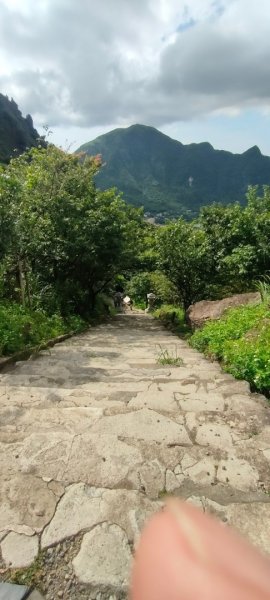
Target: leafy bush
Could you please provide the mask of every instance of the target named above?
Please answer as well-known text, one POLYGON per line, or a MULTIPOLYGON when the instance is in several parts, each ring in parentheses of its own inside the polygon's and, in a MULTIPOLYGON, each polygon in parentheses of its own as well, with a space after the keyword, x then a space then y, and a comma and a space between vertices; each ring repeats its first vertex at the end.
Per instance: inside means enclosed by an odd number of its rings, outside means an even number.
POLYGON ((254 388, 268 394, 270 390, 270 310, 267 303, 254 306, 246 306, 229 310, 220 320, 207 323, 202 330, 197 331, 192 335, 190 342, 193 347, 211 357, 221 360, 225 370, 239 379, 246 379, 254 388))
POLYGON ((136 274, 131 278, 126 287, 127 293, 135 300, 136 304, 147 303, 147 294, 151 292, 156 295, 156 304, 159 305, 163 303, 171 303, 177 300, 177 293, 176 289, 172 283, 164 273, 160 271, 155 271, 151 272, 141 272, 136 274))
POLYGON ((110 316, 112 316, 117 313, 116 312, 113 299, 103 293, 101 293, 97 295, 94 308, 92 312, 92 316, 94 320, 110 316))
POLYGON ((49 317, 42 311, 31 311, 15 303, 0 304, 0 355, 9 355, 27 348, 37 346, 57 336, 73 331, 79 332, 85 328, 85 322, 77 316, 72 316, 67 321, 57 314, 49 317))
POLYGON ((176 333, 181 334, 179 335, 188 333, 188 328, 185 322, 185 316, 183 308, 178 306, 170 305, 163 304, 161 307, 154 311, 153 316, 158 319, 167 327, 173 329, 176 333))

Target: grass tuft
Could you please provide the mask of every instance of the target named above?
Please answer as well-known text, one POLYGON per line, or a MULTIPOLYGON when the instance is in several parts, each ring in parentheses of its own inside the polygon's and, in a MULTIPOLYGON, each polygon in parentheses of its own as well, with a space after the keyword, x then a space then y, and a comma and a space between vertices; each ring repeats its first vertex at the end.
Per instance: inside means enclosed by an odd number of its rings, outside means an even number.
POLYGON ((35 560, 29 567, 17 569, 10 569, 6 571, 5 577, 5 581, 19 585, 23 585, 39 589, 41 591, 43 591, 42 587, 42 583, 44 572, 43 558, 43 554, 41 552, 35 560))
POLYGON ((175 351, 174 353, 170 353, 168 349, 163 349, 160 345, 160 351, 157 360, 158 363, 162 365, 181 366, 183 365, 183 361, 181 357, 178 356, 177 347, 175 347, 175 351))

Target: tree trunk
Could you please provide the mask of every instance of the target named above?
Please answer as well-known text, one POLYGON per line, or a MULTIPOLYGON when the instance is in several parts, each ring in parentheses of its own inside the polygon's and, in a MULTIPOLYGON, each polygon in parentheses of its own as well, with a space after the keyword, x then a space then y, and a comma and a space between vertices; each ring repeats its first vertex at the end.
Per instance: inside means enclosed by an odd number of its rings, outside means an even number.
POLYGON ((31 309, 32 303, 30 289, 29 277, 28 272, 28 268, 26 262, 27 261, 24 261, 24 265, 25 269, 24 273, 25 275, 25 289, 27 297, 29 309, 30 307, 31 309))
POLYGON ((18 259, 18 269, 19 281, 20 291, 21 303, 24 307, 25 305, 25 282, 23 270, 23 264, 21 259, 18 259))

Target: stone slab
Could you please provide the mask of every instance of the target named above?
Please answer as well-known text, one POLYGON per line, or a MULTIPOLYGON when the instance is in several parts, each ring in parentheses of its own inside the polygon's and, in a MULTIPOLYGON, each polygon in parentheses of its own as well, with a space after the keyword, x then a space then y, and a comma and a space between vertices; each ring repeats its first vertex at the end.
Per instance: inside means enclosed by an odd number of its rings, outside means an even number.
POLYGON ((226 460, 221 460, 218 467, 217 473, 217 477, 218 481, 228 484, 234 488, 242 491, 255 490, 258 488, 259 475, 257 469, 246 460, 240 459, 233 455, 229 455, 226 460))
POLYGON ((37 536, 28 536, 11 532, 5 538, 1 543, 1 547, 2 557, 7 567, 16 568, 26 567, 32 564, 38 554, 39 545, 37 536))
POLYGON ((233 443, 231 432, 230 428, 225 424, 208 423, 204 423, 201 427, 198 427, 196 438, 196 443, 200 445, 223 449, 227 450, 232 447, 233 443))
POLYGON ((206 508, 212 510, 222 517, 222 519, 235 528, 243 535, 249 539, 252 543, 268 555, 270 555, 270 502, 240 502, 222 505, 212 501, 205 499, 206 508))
POLYGON ((20 474, 2 483, 0 491, 0 531, 4 530, 31 535, 35 532, 40 532, 43 528, 52 518, 56 507, 57 499, 53 492, 49 490, 47 484, 41 479, 31 475, 25 475, 20 474))
POLYGON ((178 407, 173 392, 169 391, 160 391, 157 384, 154 390, 152 385, 150 390, 146 392, 141 392, 134 398, 128 404, 129 408, 137 409, 141 409, 146 408, 154 410, 158 412, 173 413, 178 411, 178 407))
POLYGON ((270 555, 270 503, 250 503, 248 504, 238 504, 230 505, 226 510, 229 523, 238 529, 243 534, 248 537, 251 542, 265 552, 270 555))
POLYGON ((205 485, 209 485, 213 483, 215 479, 216 473, 215 461, 209 457, 205 457, 194 465, 188 468, 183 471, 184 476, 196 484, 205 485))
POLYGON ((80 532, 94 527, 104 521, 114 522, 126 531, 129 540, 135 540, 139 534, 140 526, 148 516, 160 507, 158 503, 150 501, 146 496, 136 491, 126 490, 111 490, 87 486, 81 482, 68 487, 66 492, 58 504, 54 516, 49 524, 43 532, 41 539, 41 544, 42 548, 47 547, 67 538, 76 535, 80 532))
POLYGON ((99 434, 90 432, 77 437, 74 439, 65 471, 63 475, 63 479, 65 483, 72 483, 83 480, 86 484, 98 487, 114 488, 123 486, 129 479, 129 473, 143 463, 143 458, 139 449, 120 440, 116 435, 110 434, 99 434))
POLYGON ((192 445, 185 428, 172 420, 152 410, 146 408, 131 413, 103 418, 93 426, 92 431, 101 434, 108 434, 112 432, 116 435, 128 439, 138 439, 160 443, 187 445, 192 445))
POLYGON ((75 573, 79 581, 97 587, 122 588, 127 588, 131 563, 131 553, 127 537, 123 530, 117 525, 108 523, 103 523, 84 535, 79 553, 73 560, 73 565, 75 573))
POLYGON ((178 402, 180 409, 193 412, 198 412, 209 411, 220 412, 224 411, 224 400, 221 394, 215 393, 210 394, 203 392, 200 393, 196 392, 184 396, 176 392, 175 397, 178 402))

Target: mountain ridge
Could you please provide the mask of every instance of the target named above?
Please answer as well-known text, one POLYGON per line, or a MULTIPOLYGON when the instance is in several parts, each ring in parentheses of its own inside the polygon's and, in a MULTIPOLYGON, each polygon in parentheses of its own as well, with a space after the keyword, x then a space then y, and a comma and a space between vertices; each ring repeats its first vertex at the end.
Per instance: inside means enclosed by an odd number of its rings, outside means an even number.
POLYGON ((41 139, 36 129, 34 128, 32 118, 29 114, 24 118, 15 101, 0 93, 0 162, 4 163, 8 163, 11 158, 25 151, 28 147, 37 146, 41 139))
POLYGON ((78 150, 94 155, 101 154, 105 164, 97 176, 97 185, 103 189, 107 187, 116 187, 123 192, 125 200, 136 206, 143 205, 146 213, 162 216, 195 216, 202 205, 218 202, 227 203, 238 201, 244 203, 248 185, 270 185, 270 157, 263 155, 257 145, 240 154, 235 154, 226 150, 217 150, 208 142, 185 144, 168 136, 151 126, 135 124, 125 128, 117 128, 81 146, 78 150))

